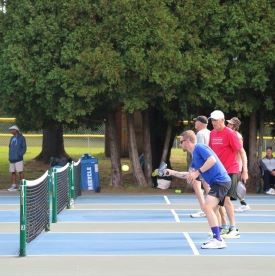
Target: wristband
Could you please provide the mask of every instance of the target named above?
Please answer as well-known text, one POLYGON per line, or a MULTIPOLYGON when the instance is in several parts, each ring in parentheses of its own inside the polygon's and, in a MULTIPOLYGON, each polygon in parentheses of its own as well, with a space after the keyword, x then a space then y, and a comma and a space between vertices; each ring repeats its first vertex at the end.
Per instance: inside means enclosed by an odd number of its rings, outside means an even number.
POLYGON ((202 172, 200 168, 199 167, 198 171, 201 175, 202 173, 202 172))

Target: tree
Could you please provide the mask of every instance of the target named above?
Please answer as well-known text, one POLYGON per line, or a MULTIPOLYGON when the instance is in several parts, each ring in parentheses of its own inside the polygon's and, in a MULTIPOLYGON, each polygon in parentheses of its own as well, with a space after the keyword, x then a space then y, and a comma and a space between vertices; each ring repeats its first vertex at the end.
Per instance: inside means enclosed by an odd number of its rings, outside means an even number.
MULTIPOLYGON (((1 45, 2 50, 0 71, 1 73, 1 99, 7 112, 16 116, 18 124, 24 129, 53 129, 52 124, 58 125, 58 114, 60 111, 60 97, 62 90, 59 84, 60 80, 55 78, 55 72, 60 64, 60 50, 62 47, 62 42, 66 35, 60 26, 60 17, 56 16, 61 2, 49 1, 8 1, 6 5, 6 12, 3 19, 3 39, 1 45)), ((42 153, 46 152, 56 155, 64 151, 63 140, 58 146, 63 148, 55 151, 46 147, 43 148, 42 153)), ((63 139, 61 132, 57 132, 58 137, 63 139)))
MULTIPOLYGON (((1 100, 6 109, 17 117, 23 126, 28 129, 49 129, 53 125, 71 126, 80 124, 89 125, 94 117, 107 120, 107 127, 112 137, 110 141, 113 186, 121 184, 120 157, 116 150, 115 123, 111 116, 118 109, 127 113, 130 138, 130 149, 134 172, 138 185, 143 186, 149 182, 151 168, 158 165, 163 156, 169 164, 170 148, 178 129, 175 123, 178 119, 187 118, 192 119, 197 113, 208 114, 214 109, 219 108, 228 113, 240 116, 248 121, 249 116, 251 129, 257 130, 256 120, 259 112, 263 112, 265 118, 274 118, 274 34, 274 10, 271 0, 252 1, 185 0, 142 0, 138 1, 116 0, 92 1, 54 0, 20 1, 7 1, 6 13, 1 13, 1 23, 0 44, 1 49, 0 62, 1 100), (139 164, 132 114, 137 111, 142 112, 145 132, 144 146, 146 179, 139 164)), ((255 145, 256 131, 252 132, 250 144, 255 145)))
MULTIPOLYGON (((22 0, 18 1, 7 1, 6 12, 2 18, 1 63, 0 67, 1 93, 1 99, 6 111, 15 116, 22 129, 33 130, 45 129, 44 134, 52 130, 51 138, 56 133, 54 141, 61 142, 54 145, 48 141, 43 144, 43 148, 39 157, 47 161, 50 155, 60 156, 65 154, 62 132, 62 125, 70 126, 75 125, 93 112, 95 100, 89 100, 93 95, 82 85, 77 93, 71 94, 69 74, 64 74, 64 70, 69 68, 68 55, 72 64, 75 60, 73 48, 77 45, 71 45, 68 37, 72 29, 76 29, 77 19, 73 21, 71 12, 77 5, 72 1, 51 1, 39 0, 35 1, 22 0), (55 146, 49 149, 49 145, 55 146)), ((79 12, 84 11, 87 3, 83 2, 83 6, 79 5, 79 12)), ((44 136, 44 142, 48 138, 44 136)), ((85 11, 89 15, 89 11, 85 11)))
MULTIPOLYGON (((173 97, 175 83, 180 79, 179 67, 175 61, 180 54, 178 50, 179 38, 176 30, 177 24, 165 1, 154 0, 137 2, 118 0, 114 1, 100 1, 88 7, 79 16, 80 6, 71 11, 73 22, 77 19, 78 27, 73 29, 68 38, 68 46, 74 45, 73 51, 69 48, 64 48, 64 60, 68 65, 62 72, 69 84, 66 88, 66 95, 74 95, 77 102, 77 96, 80 92, 87 96, 86 102, 95 101, 92 106, 105 107, 106 113, 117 108, 122 108, 128 115, 129 128, 131 135, 130 151, 134 170, 134 175, 138 176, 137 182, 141 185, 146 185, 143 177, 138 175, 142 174, 139 162, 135 141, 131 116, 136 111, 145 111, 156 104, 154 100, 159 98, 163 102, 173 97), (90 11, 89 19, 94 20, 93 24, 87 24, 87 15, 90 11), (102 102, 97 102, 99 97, 102 102), (73 54, 75 61, 71 58, 73 54)), ((146 168, 150 169, 149 146, 146 150, 146 168)), ((83 113, 89 114, 85 107, 83 113)), ((145 129, 150 128, 146 124, 145 129)), ((67 96, 65 100, 70 100, 67 96)), ((150 146, 150 142, 145 145, 150 146)))
POLYGON ((249 165, 249 169, 252 183, 259 181, 259 176, 257 148, 257 136, 260 124, 260 121, 274 117, 274 94, 271 87, 274 77, 272 73, 275 61, 274 31, 275 23, 275 12, 271 1, 254 1, 240 1, 237 3, 233 1, 224 4, 224 13, 226 15, 223 25, 223 30, 224 36, 221 42, 224 49, 224 57, 228 60, 226 71, 226 78, 223 84, 223 91, 227 92, 227 100, 230 105, 230 110, 244 117, 249 117, 248 123, 249 131, 247 138, 249 165))

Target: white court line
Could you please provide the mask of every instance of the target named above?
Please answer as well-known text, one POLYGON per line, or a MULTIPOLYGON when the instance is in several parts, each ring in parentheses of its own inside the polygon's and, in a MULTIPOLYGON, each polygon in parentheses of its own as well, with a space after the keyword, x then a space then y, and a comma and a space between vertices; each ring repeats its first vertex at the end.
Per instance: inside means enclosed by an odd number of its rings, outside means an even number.
MULTIPOLYGON (((180 221, 179 216, 178 215, 174 209, 169 210, 171 211, 174 217, 176 222, 179 223, 180 221)), ((167 205, 171 205, 171 203, 167 196, 165 194, 164 198, 167 204, 167 205)))
POLYGON ((171 203, 166 195, 164 196, 165 202, 168 204, 166 205, 171 205, 171 203))
POLYGON ((179 217, 175 210, 173 209, 171 209, 171 211, 177 223, 178 222, 179 224, 180 220, 179 217))
POLYGON ((187 232, 183 232, 183 234, 192 250, 194 255, 198 256, 199 255, 200 255, 198 250, 196 246, 190 236, 187 232))

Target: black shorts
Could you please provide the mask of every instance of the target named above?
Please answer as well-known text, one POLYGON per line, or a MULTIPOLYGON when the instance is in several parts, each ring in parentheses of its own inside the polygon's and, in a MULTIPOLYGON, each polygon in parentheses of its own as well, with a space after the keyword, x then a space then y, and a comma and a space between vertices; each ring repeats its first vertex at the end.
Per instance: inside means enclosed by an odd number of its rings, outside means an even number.
POLYGON ((218 204, 218 205, 223 206, 224 204, 225 196, 229 195, 228 194, 228 192, 231 186, 231 181, 229 182, 218 182, 214 183, 210 186, 210 190, 208 194, 209 195, 213 196, 219 199, 220 200, 218 204))

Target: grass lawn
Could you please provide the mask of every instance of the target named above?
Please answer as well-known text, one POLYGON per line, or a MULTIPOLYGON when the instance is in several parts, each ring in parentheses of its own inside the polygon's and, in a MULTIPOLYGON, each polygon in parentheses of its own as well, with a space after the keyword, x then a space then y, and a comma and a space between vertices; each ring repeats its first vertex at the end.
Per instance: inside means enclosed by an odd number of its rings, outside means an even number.
MULTIPOLYGON (((124 192, 148 192, 152 191, 154 192, 157 190, 150 188, 138 188, 134 181, 131 171, 131 167, 129 159, 122 159, 122 164, 128 164, 130 167, 130 171, 126 172, 123 172, 123 188, 119 189, 113 189, 110 184, 110 176, 111 168, 110 159, 105 157, 104 153, 104 149, 101 147, 97 148, 93 147, 92 152, 88 152, 97 158, 99 163, 100 183, 102 188, 102 192, 106 191, 107 192, 124 192)), ((26 153, 24 157, 25 165, 24 170, 25 174, 25 178, 29 180, 35 179, 41 176, 49 167, 48 165, 41 162, 34 161, 34 158, 39 154, 41 150, 41 146, 35 146, 31 147, 29 146, 26 153)), ((8 147, 0 146, 0 189, 7 189, 10 185, 10 175, 8 171, 8 147)), ((171 160, 173 168, 181 171, 186 169, 186 154, 180 149, 172 149, 171 160)), ((88 153, 80 147, 66 147, 66 151, 76 162, 84 153, 88 153)), ((175 180, 175 186, 180 185, 179 181, 175 180)))

